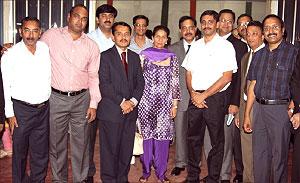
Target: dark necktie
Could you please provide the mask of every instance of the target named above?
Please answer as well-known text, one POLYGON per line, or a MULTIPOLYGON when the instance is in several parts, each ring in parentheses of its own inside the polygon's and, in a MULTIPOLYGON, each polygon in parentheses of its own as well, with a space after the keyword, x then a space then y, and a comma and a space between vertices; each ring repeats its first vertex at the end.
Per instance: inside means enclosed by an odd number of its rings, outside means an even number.
POLYGON ((122 58, 122 62, 124 66, 127 78, 128 76, 128 65, 126 61, 126 52, 122 52, 121 56, 122 58))
POLYGON ((187 48, 186 54, 189 52, 191 45, 188 45, 188 50, 187 48))

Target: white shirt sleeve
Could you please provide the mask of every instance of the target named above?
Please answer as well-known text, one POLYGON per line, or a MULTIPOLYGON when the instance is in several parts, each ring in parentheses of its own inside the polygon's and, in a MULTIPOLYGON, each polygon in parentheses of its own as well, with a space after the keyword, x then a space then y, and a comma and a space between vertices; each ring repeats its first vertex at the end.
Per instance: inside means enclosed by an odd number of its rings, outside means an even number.
POLYGON ((5 104, 5 114, 7 118, 15 116, 14 115, 13 104, 11 99, 12 95, 11 88, 11 83, 13 79, 13 67, 12 69, 13 63, 13 59, 10 58, 10 54, 8 53, 6 53, 2 56, 1 61, 1 69, 3 81, 3 85, 5 104))
POLYGON ((223 66, 223 71, 225 72, 229 71, 233 71, 233 73, 237 72, 238 66, 237 67, 236 55, 235 50, 232 44, 228 42, 229 44, 224 47, 223 58, 225 58, 227 59, 224 59, 223 66))

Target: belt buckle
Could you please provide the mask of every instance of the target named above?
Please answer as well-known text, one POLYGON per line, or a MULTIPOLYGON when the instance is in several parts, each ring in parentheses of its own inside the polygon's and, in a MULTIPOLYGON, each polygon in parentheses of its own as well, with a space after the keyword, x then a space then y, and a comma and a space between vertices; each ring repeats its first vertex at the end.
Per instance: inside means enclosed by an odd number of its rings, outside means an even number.
POLYGON ((68 93, 67 91, 67 96, 73 96, 71 94, 73 93, 69 91, 68 93))

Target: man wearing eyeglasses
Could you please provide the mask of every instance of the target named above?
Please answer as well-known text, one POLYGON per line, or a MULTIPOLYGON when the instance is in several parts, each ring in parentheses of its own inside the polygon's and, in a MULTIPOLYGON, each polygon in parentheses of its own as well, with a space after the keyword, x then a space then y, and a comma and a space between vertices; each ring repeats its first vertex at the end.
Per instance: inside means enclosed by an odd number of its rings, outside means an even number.
POLYGON ((252 21, 252 17, 249 15, 245 13, 243 14, 242 14, 238 17, 237 22, 237 29, 238 33, 241 38, 242 41, 246 43, 247 43, 246 38, 247 30, 247 26, 250 21, 252 21))
POLYGON ((244 118, 244 130, 248 133, 252 133, 253 147, 254 182, 270 182, 271 179, 275 183, 288 182, 288 155, 290 135, 290 130, 291 126, 296 130, 299 126, 299 120, 295 120, 291 119, 291 124, 288 113, 288 106, 291 98, 299 98, 299 90, 297 94, 293 89, 295 85, 299 84, 295 76, 297 72, 299 76, 299 52, 297 48, 283 39, 285 29, 282 19, 276 15, 271 14, 265 17, 263 21, 263 28, 264 36, 268 44, 263 48, 254 54, 249 70, 247 78, 250 82, 248 90, 247 100, 244 118), (252 122, 250 116, 253 105, 253 117, 252 122))
POLYGON ((146 33, 148 25, 149 25, 149 18, 143 15, 137 15, 133 17, 133 30, 134 32, 130 42, 129 49, 131 49, 133 51, 138 54, 143 50, 147 48, 152 47, 152 41, 148 38, 146 37, 146 33))
POLYGON ((187 180, 188 183, 194 183, 199 182, 199 176, 200 170, 199 165, 201 157, 205 127, 207 126, 209 133, 212 146, 207 158, 208 168, 208 173, 207 182, 219 182, 220 173, 222 164, 224 149, 224 129, 225 107, 226 103, 225 99, 226 95, 225 91, 228 87, 232 78, 232 73, 236 73, 237 67, 234 47, 227 41, 220 37, 217 33, 217 27, 219 26, 218 17, 218 13, 212 10, 205 10, 200 17, 200 26, 204 36, 193 44, 183 62, 182 65, 186 70, 186 83, 191 97, 187 112, 188 116, 187 147, 188 145, 188 162, 187 169, 188 173, 187 180))
MULTIPOLYGON (((87 34, 90 38, 96 42, 99 48, 100 52, 101 53, 107 50, 112 47, 113 47, 114 43, 112 39, 113 35, 112 34, 112 26, 116 17, 117 17, 117 10, 112 6, 107 4, 103 4, 96 9, 96 20, 98 27, 97 29, 87 34)), ((89 153, 89 168, 87 182, 89 183, 93 183, 93 176, 95 175, 96 171, 94 160, 94 152, 96 137, 98 126, 98 121, 96 120, 91 123, 89 123, 90 132, 89 153)))

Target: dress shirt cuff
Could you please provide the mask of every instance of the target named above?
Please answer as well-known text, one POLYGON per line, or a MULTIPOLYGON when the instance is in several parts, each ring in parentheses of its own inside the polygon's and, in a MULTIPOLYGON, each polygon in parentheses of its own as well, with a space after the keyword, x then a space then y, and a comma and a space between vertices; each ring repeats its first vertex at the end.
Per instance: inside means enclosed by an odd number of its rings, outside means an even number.
POLYGON ((91 99, 90 104, 90 106, 88 107, 95 109, 97 109, 98 103, 97 101, 92 101, 91 99))
POLYGON ((137 106, 138 102, 133 96, 130 100, 132 102, 133 102, 135 108, 137 106))
POLYGON ((5 106, 5 114, 6 118, 9 118, 15 116, 12 104, 11 106, 6 105, 8 106, 5 106))
POLYGON ((122 103, 121 101, 120 106, 122 106, 122 105, 125 101, 127 99, 123 98, 122 103))

